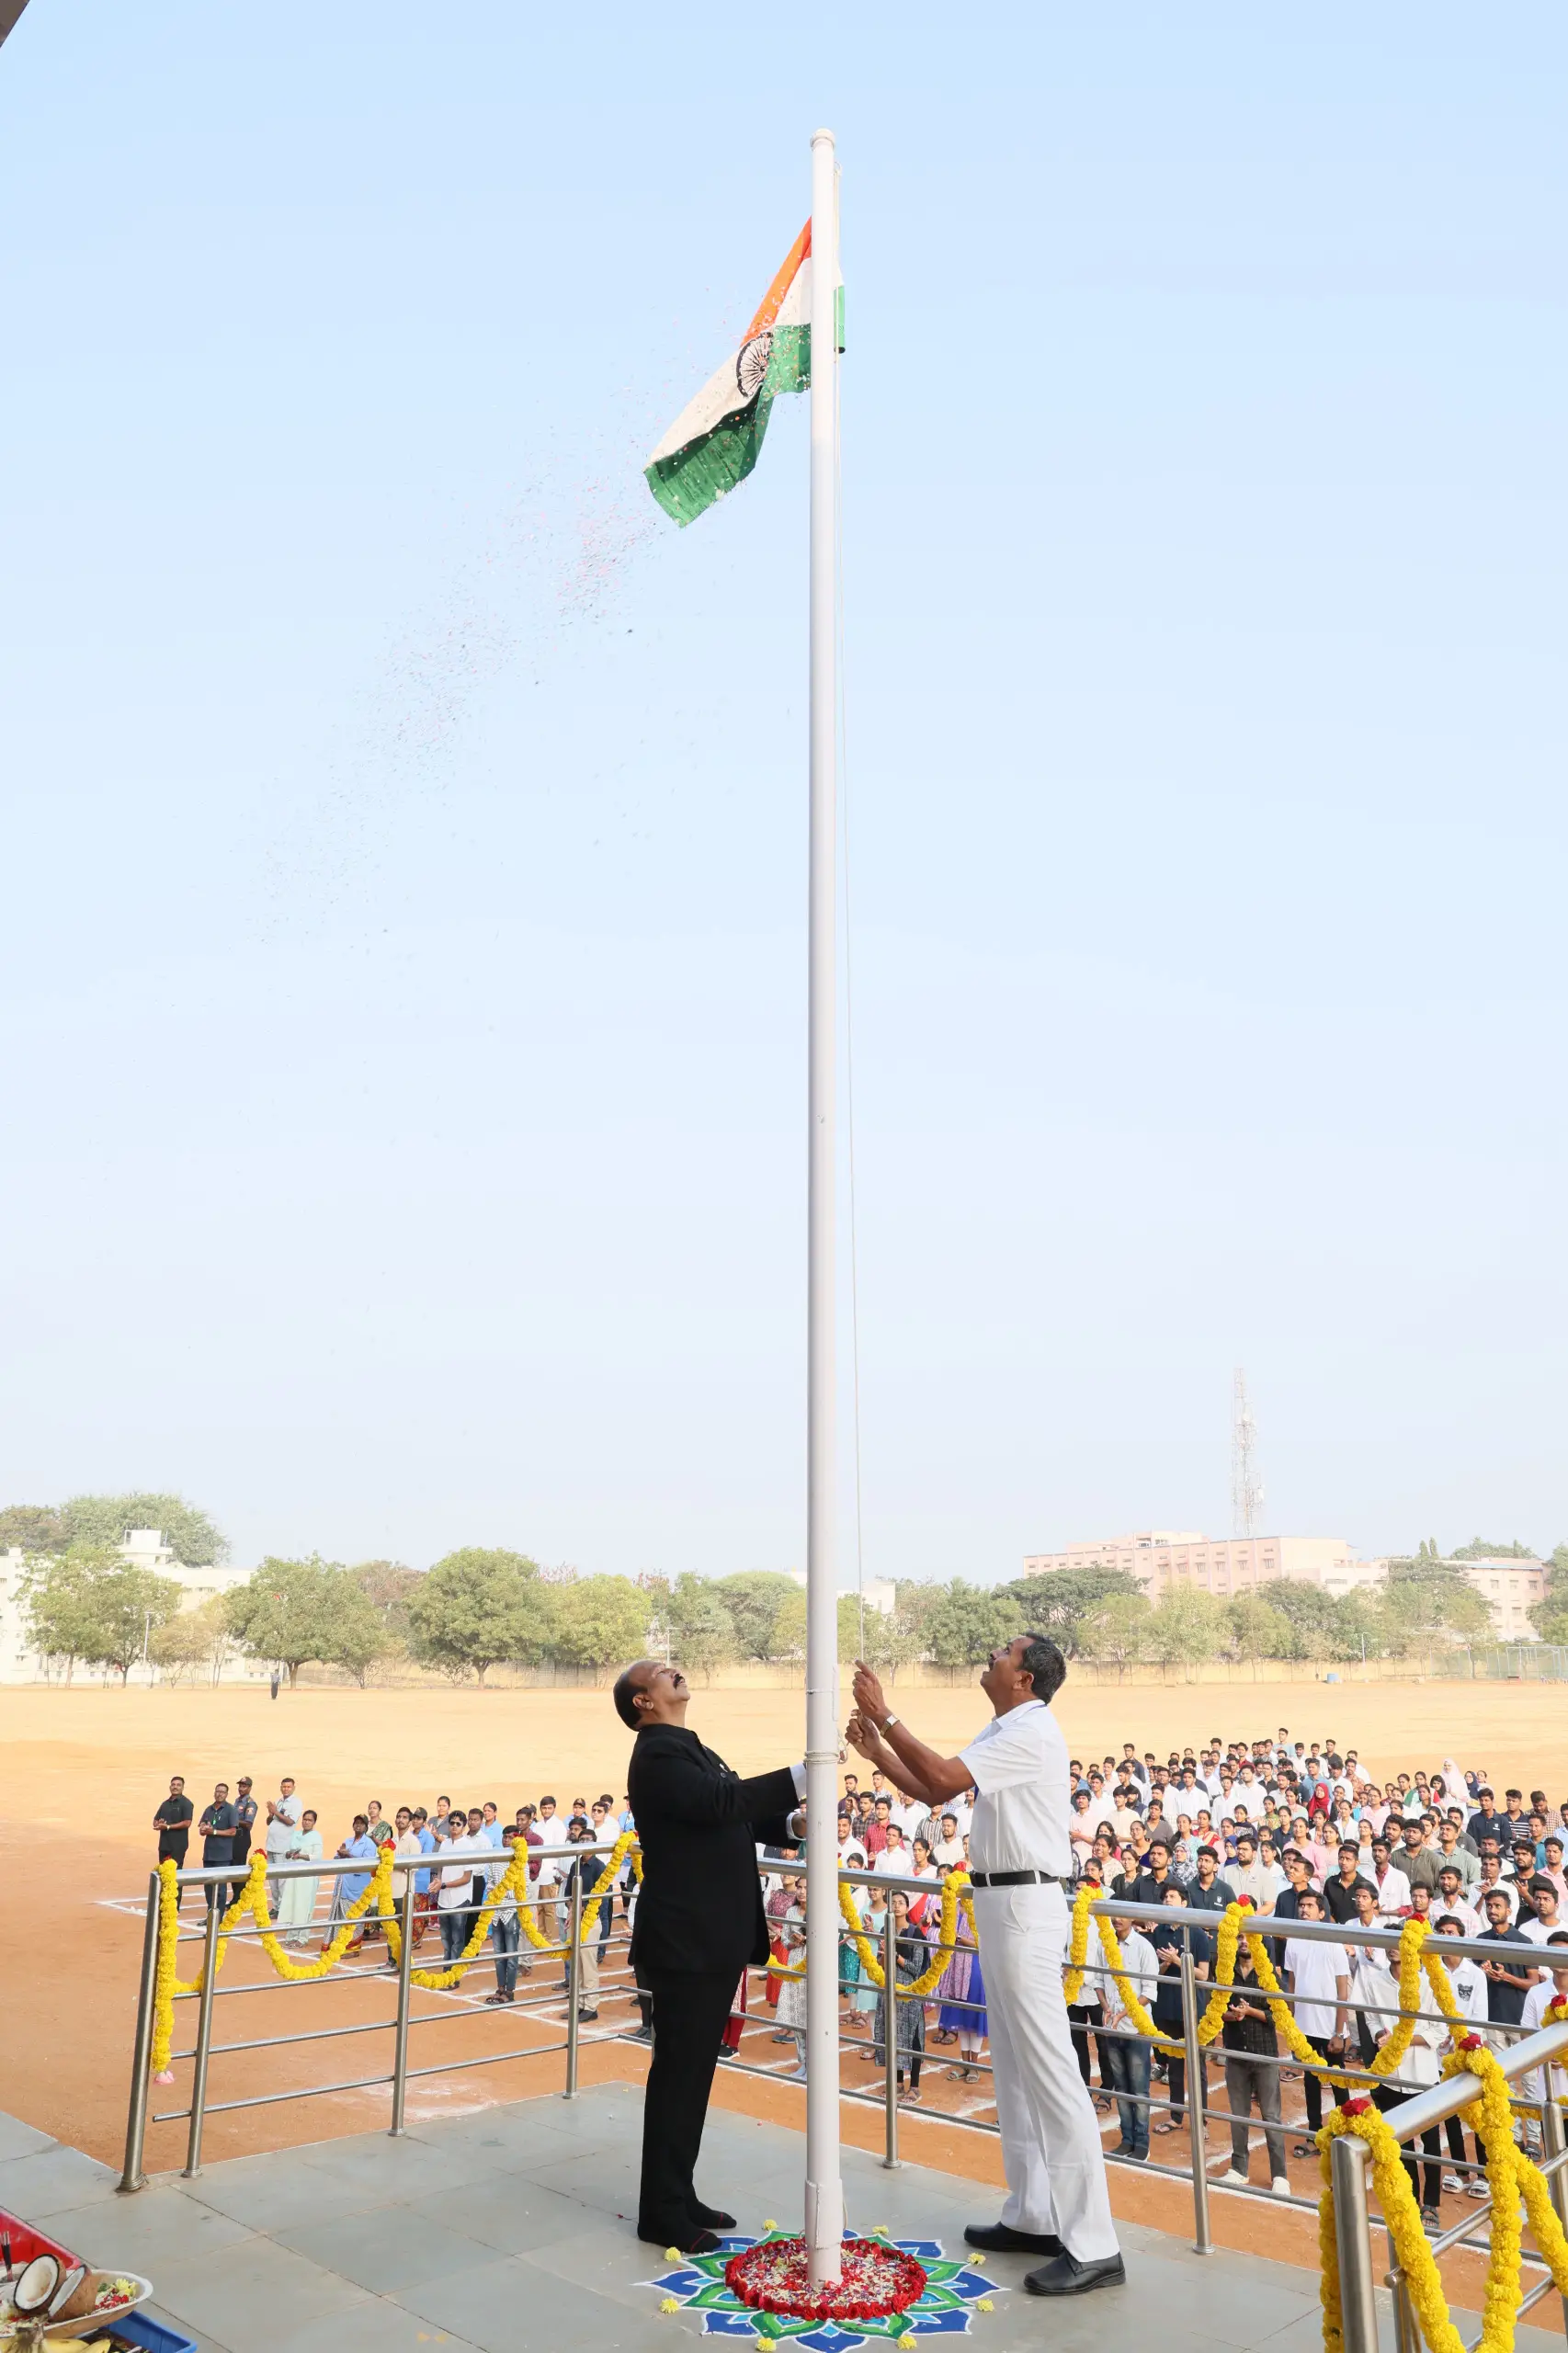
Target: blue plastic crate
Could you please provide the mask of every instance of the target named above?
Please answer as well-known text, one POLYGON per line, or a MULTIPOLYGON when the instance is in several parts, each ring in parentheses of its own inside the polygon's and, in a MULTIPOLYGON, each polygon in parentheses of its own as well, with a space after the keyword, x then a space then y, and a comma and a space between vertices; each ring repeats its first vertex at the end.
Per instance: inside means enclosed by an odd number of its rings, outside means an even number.
POLYGON ((198 2340, 165 2323, 155 2319, 139 2309, 105 2322, 106 2328, 128 2343, 144 2348, 146 2353, 200 2353, 198 2340))

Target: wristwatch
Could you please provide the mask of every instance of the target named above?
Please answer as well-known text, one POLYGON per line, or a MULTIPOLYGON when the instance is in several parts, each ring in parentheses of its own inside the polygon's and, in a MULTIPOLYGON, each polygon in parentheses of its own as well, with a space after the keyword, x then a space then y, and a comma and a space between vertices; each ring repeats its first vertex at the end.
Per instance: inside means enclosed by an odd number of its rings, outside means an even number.
POLYGON ((890 1712, 882 1722, 879 1729, 883 1735, 900 1722, 895 1714, 890 1712))

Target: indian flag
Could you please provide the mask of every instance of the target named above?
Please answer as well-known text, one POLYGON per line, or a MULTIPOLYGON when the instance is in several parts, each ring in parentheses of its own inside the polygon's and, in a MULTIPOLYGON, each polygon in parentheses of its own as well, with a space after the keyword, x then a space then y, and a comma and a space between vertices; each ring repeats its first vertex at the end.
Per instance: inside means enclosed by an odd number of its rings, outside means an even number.
POLYGON ((751 473, 760 451, 773 399, 779 393, 803 391, 809 386, 812 281, 812 234, 809 222, 795 242, 752 320, 742 343, 676 420, 651 457, 644 472, 654 498, 679 525, 688 525, 751 473))

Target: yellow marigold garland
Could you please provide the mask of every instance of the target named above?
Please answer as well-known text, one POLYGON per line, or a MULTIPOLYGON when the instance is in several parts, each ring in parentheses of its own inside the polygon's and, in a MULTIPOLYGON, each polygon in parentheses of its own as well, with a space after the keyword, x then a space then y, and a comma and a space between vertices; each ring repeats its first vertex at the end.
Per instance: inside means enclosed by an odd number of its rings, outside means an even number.
POLYGON ((1086 1962, 1092 1907, 1096 1895, 1094 1883, 1086 1880, 1081 1883, 1074 1899, 1070 1924, 1068 1966, 1063 1975, 1063 1995, 1069 2007, 1080 2002, 1086 1962))
MULTIPOLYGON (((1537 2245, 1560 2291, 1568 2296, 1568 2245, 1542 2175, 1515 2144, 1508 2081, 1494 2054, 1471 2032, 1444 2063, 1445 2076, 1470 2071, 1482 2082, 1480 2133, 1485 2147, 1492 2212, 1483 2329, 1474 2353, 1511 2353, 1521 2294, 1519 2203, 1522 2196, 1537 2245)), ((1343 2353, 1343 2324, 1330 2154, 1335 2138, 1348 2131, 1363 2140, 1370 2151, 1373 2179, 1420 2328, 1432 2353, 1466 2353, 1465 2343, 1450 2317, 1436 2257, 1428 2245, 1394 2131, 1364 2095, 1339 2106, 1317 2136, 1323 2183, 1318 2211, 1324 2353, 1343 2353)), ((1434 1957, 1427 1969, 1435 1994, 1440 1963, 1434 1957)), ((1459 2015, 1449 1990, 1445 2014, 1459 2015)))
MULTIPOLYGON (((897 1998, 924 2000, 936 1991, 958 1947, 956 1934, 960 1904, 978 1949, 978 1939, 968 1873, 957 1868, 947 1875, 943 1882, 938 1941, 934 1960, 917 1979, 895 1988, 897 1998)), ((879 1990, 884 1986, 884 1971, 871 1940, 864 1934, 849 1887, 842 1880, 839 1883, 840 1910, 868 1981, 879 1990)), ((804 1964, 782 1966, 775 1961, 769 1963, 770 1974, 798 1977, 803 1973, 804 1964)))
MULTIPOLYGON (((267 1898, 267 1857, 263 1849, 253 1854, 244 1888, 222 1915, 214 1962, 215 1974, 226 1959, 230 1929, 248 1913, 261 1931, 261 1947, 277 1973, 290 1983, 324 1978, 341 1962, 352 1939, 354 1927, 372 1906, 386 1923, 389 1949, 394 1962, 401 1959, 401 1929, 391 1881, 397 1859, 392 1841, 381 1846, 367 1888, 347 1909, 330 1942, 312 1961, 298 1961, 277 1938, 267 1898)), ((176 1866, 170 1858, 159 1866, 160 1890, 151 2066, 154 2077, 167 2078, 172 2045, 174 1996, 199 1992, 200 1979, 183 1984, 176 1974, 178 1928, 176 1866)), ((426 1990, 448 1990, 459 1984, 478 1957, 497 1908, 510 1894, 517 1899, 522 1925, 537 1949, 560 1955, 566 1946, 551 1943, 537 1927, 527 1901, 529 1858, 527 1843, 517 1840, 511 1862, 491 1891, 458 1961, 440 1970, 412 1969, 411 1982, 426 1990)), ((636 1838, 630 1830, 617 1839, 597 1889, 583 1910, 579 1940, 587 1943, 597 1932, 604 1897, 636 1838)), ((404 1857, 400 1868, 415 1870, 423 1866, 404 1857)), ((632 1860, 639 1881, 642 1871, 640 1853, 632 1860)))
MULTIPOLYGON (((1424 1968, 1438 2007, 1450 2021, 1460 2016, 1442 1961, 1423 1950, 1429 1929, 1428 1921, 1413 1916, 1403 1924, 1398 1957, 1401 2017, 1364 2072, 1383 2079, 1392 2075, 1407 2051, 1414 2034, 1424 1968)), ((1262 1935, 1248 1930, 1246 1941, 1259 1986, 1267 1997, 1276 2029, 1293 2056, 1337 2086, 1349 2088, 1355 2078, 1342 2072, 1325 2067, 1296 2022, 1291 2006, 1285 1999, 1262 1935)), ((1243 1899, 1243 1904, 1250 1909, 1250 1899, 1243 1899)))

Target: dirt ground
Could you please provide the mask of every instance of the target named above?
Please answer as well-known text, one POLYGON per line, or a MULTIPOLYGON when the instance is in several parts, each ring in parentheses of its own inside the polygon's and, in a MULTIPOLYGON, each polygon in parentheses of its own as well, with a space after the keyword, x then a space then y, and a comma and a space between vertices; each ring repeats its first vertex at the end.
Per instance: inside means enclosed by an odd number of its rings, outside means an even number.
MULTIPOLYGON (((290 1771, 320 1815, 329 1851, 363 1802, 497 1801, 505 1814, 550 1790, 562 1802, 623 1790, 630 1740, 603 1692, 304 1690, 272 1700, 266 1689, 106 1689, 7 1688, 0 1698, 0 1862, 8 1887, 33 1899, 8 1908, 6 2109, 110 2163, 121 2156, 142 1931, 137 1911, 157 1848, 150 1820, 176 1770, 199 1808, 216 1780, 250 1773, 261 1796, 290 1771)), ((1064 1690, 1057 1704, 1074 1753, 1101 1756, 1131 1737, 1141 1750, 1290 1730, 1356 1746, 1375 1773, 1437 1765, 1446 1753, 1520 1787, 1568 1791, 1568 1710, 1553 1687, 1451 1684, 1327 1687, 1316 1685, 1064 1690)), ((261 2046, 214 2060, 211 2098, 239 2100, 295 2083, 349 2083, 390 2065, 391 1982, 371 1971, 316 1988, 280 1987, 254 1952, 236 1951, 221 1984, 259 1987, 222 2000, 218 2038, 261 2046), (373 2028, 332 2046, 272 2040, 331 2024, 373 2028)), ((561 2040, 561 2008, 536 2021, 479 2006, 476 1990, 494 1981, 487 1965, 463 1997, 424 1995, 411 2063, 440 2069, 411 2086, 413 2117, 560 2088, 558 2054, 465 2070, 453 2063, 561 2040)), ((388 2095, 379 2086, 211 2115, 205 2149, 210 2159, 365 2131, 386 2121, 388 2095)), ((739 1769, 758 1770, 800 1754, 804 1697, 801 1691, 699 1691, 690 1721, 739 1769)), ((927 2059, 928 2113, 908 2121, 907 2154, 990 2181, 1000 2178, 995 2143, 937 2119, 960 2097, 943 2086, 944 2051, 927 2059)), ((908 1695, 908 1720, 936 1745, 955 1750, 987 1713, 980 1692, 922 1689, 908 1695)), ((1181 2187, 1115 2174, 1119 2210, 1181 2230, 1190 2208, 1181 2187)), ((716 2096, 799 2126, 799 2092, 732 2075, 716 2096)), ((585 2048, 584 2079, 641 2076, 642 2052, 621 2041, 585 2048)), ((150 2170, 183 2163, 183 2126, 164 2122, 148 2135, 150 2170)), ((846 2104, 846 2135, 880 2146, 879 2117, 846 2104)), ((762 2027, 748 2038, 747 2060, 787 2065, 762 2027)), ((1256 2209, 1220 2200, 1237 2218, 1223 2228, 1244 2245, 1256 2209)), ((625 1995, 606 1995, 604 2026, 628 2023, 625 1995)), ((195 2005, 177 2010, 176 2051, 190 2045, 195 2005)), ((171 2089, 154 2093, 153 2109, 182 2104, 188 2069, 171 2089)), ((846 2054, 846 2083, 870 2080, 875 2071, 846 2054)), ((1278 2254, 1288 2217, 1275 2214, 1269 2244, 1278 2254)), ((195 1971, 199 1947, 182 1948, 181 1971, 195 1971)), ((1296 2260, 1312 2259, 1308 2228, 1296 2260)))

